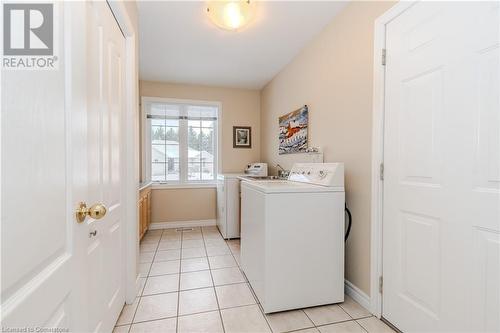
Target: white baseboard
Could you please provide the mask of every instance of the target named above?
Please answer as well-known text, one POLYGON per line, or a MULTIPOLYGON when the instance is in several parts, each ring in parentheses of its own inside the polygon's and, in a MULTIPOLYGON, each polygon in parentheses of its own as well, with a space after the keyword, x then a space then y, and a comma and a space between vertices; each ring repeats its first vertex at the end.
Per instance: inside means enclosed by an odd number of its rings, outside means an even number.
POLYGON ((215 226, 216 224, 216 220, 214 219, 209 219, 207 220, 198 220, 182 221, 162 222, 152 223, 149 225, 149 229, 151 230, 171 228, 195 227, 210 226, 215 226))
POLYGON ((370 303, 371 305, 370 297, 362 291, 356 286, 346 279, 345 280, 345 293, 362 306, 366 309, 371 312, 370 308, 371 310, 370 303))

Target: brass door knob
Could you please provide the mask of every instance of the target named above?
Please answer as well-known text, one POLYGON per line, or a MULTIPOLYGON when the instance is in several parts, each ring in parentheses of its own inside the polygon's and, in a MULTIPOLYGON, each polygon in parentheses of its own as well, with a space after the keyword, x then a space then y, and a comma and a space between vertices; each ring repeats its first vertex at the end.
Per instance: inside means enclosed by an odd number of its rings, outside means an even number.
POLYGON ((82 202, 81 201, 79 205, 77 208, 75 213, 78 224, 84 222, 87 216, 89 216, 95 219, 100 219, 106 215, 107 210, 105 206, 103 204, 99 203, 95 204, 90 207, 87 207, 86 203, 82 202))

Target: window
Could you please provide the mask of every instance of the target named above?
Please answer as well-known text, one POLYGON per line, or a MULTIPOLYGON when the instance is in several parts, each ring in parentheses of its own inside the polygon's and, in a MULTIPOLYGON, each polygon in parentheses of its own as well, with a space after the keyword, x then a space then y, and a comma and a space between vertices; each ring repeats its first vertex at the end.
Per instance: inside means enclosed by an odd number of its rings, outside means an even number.
POLYGON ((145 121, 144 131, 145 137, 145 162, 146 177, 154 182, 167 183, 193 183, 212 182, 216 179, 217 167, 217 135, 219 106, 215 103, 210 104, 204 103, 171 101, 158 99, 143 98, 145 121))

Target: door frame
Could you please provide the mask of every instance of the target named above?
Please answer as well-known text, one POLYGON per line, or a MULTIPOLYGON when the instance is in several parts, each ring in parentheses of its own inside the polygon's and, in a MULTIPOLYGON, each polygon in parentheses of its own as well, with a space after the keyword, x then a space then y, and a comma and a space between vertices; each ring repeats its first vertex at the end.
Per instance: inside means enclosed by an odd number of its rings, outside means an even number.
POLYGON ((400 1, 375 20, 374 27, 373 75, 372 136, 372 155, 371 176, 372 180, 371 189, 371 223, 370 276, 370 311, 380 319, 382 316, 382 294, 380 290, 380 281, 383 271, 383 197, 384 185, 381 176, 383 172, 382 166, 384 159, 385 85, 385 65, 382 64, 383 57, 388 57, 382 53, 386 46, 386 25, 419 1, 414 0, 409 1, 400 1))
POLYGON ((125 290, 125 300, 127 304, 132 304, 136 297, 140 282, 137 265, 139 246, 138 219, 138 211, 137 207, 139 187, 138 141, 139 137, 138 87, 137 66, 137 52, 138 40, 132 19, 129 14, 123 1, 107 1, 107 2, 126 40, 125 61, 125 101, 126 107, 124 116, 122 120, 122 159, 123 165, 121 170, 123 175, 122 179, 123 219, 122 239, 125 243, 122 249, 123 261, 122 265, 123 269, 122 280, 125 290))

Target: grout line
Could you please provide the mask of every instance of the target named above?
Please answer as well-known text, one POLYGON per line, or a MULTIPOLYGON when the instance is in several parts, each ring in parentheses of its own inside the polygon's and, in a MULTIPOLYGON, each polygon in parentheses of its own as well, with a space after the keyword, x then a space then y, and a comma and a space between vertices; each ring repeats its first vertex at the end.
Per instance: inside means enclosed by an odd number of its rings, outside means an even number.
POLYGON ((367 329, 365 327, 355 320, 353 320, 357 323, 356 324, 360 326, 362 330, 368 333, 369 333, 367 329))
POLYGON ((345 313, 347 314, 347 316, 353 320, 355 320, 355 318, 354 318, 345 310, 340 306, 340 302, 339 304, 337 304, 340 309, 345 313))
MULTIPOLYGON (((176 326, 176 333, 178 333, 179 329, 179 319, 180 299, 180 292, 181 294, 180 287, 181 276, 182 266, 182 259, 179 259, 179 268, 178 277, 179 275, 178 284, 178 289, 177 294, 178 292, 177 307, 176 326)), ((184 235, 184 233, 185 232, 181 231, 180 250, 179 257, 182 258, 182 247, 184 235)))
POLYGON ((215 268, 210 270, 215 271, 217 271, 225 269, 227 270, 228 269, 239 269, 239 266, 231 266, 233 267, 229 267, 215 268))
MULTIPOLYGON (((124 326, 148 322, 175 318, 177 317, 175 316, 171 316, 169 317, 161 317, 153 319, 145 320, 127 324, 120 325, 114 327, 122 327, 124 326)), ((176 318, 180 318, 189 316, 202 314, 214 312, 219 312, 219 310, 206 310, 208 311, 203 311, 186 314, 180 315, 176 318)), ((233 309, 238 308, 247 307, 255 305, 256 304, 252 304, 248 305, 241 305, 229 308, 225 308, 228 309, 233 309)))
POLYGON ((309 320, 314 326, 316 329, 317 327, 317 326, 314 322, 309 316, 304 309, 301 309, 301 310, 309 320))
POLYGON ((268 319, 266 314, 263 312, 263 308, 261 307, 260 302, 258 305, 259 309, 271 332, 275 332, 274 331, 271 326, 268 319))
POLYGON ((172 316, 168 317, 161 317, 153 319, 145 320, 136 322, 131 324, 132 325, 145 323, 154 321, 158 321, 168 319, 172 319, 177 317, 175 316, 172 316))
POLYGON ((305 330, 316 329, 317 331, 317 327, 315 326, 311 326, 311 327, 296 329, 288 331, 280 332, 281 333, 289 333, 300 332, 305 330))
MULTIPOLYGON (((243 282, 225 283, 227 284, 213 285, 200 287, 185 289, 180 289, 176 291, 171 291, 159 292, 151 294, 146 294, 142 293, 141 295, 136 296, 137 298, 142 297, 146 297, 158 295, 167 294, 178 292, 191 291, 203 289, 214 288, 226 286, 228 286, 240 284, 246 284, 250 286, 248 282, 249 281, 241 281, 243 282)), ((200 271, 188 272, 179 274, 177 273, 154 276, 150 276, 153 277, 157 277, 166 276, 177 275, 193 273, 206 271, 210 271, 208 270, 202 270, 204 271, 200 271)), ((212 283, 214 283, 213 281, 212 279, 212 283)), ((358 319, 362 319, 364 318, 360 318, 358 319)), ((254 295, 253 292, 252 295, 254 295)))
POLYGON ((332 325, 341 324, 341 323, 354 322, 360 326, 365 331, 367 330, 363 327, 353 319, 349 319, 351 320, 346 320, 338 321, 330 323, 323 324, 319 325, 315 325, 315 328, 319 328, 332 325))
POLYGON ((152 253, 156 252, 156 249, 157 245, 154 250, 143 250, 139 249, 139 253, 150 253, 154 252, 152 253))
POLYGON ((217 310, 219 314, 220 319, 223 330, 224 333, 226 332, 225 327, 222 316, 217 292, 215 288, 215 284, 212 273, 210 262, 208 259, 208 253, 206 249, 206 244, 205 239, 202 228, 200 228, 201 230, 202 238, 204 245, 205 252, 207 255, 207 260, 209 267, 210 276, 212 281, 213 288, 217 304, 217 310))
MULTIPOLYGON (((257 296, 253 288, 250 284, 247 277, 245 276, 247 275, 244 275, 246 280, 247 280, 246 282, 248 285, 251 291, 251 292, 257 303, 257 304, 261 304, 260 301, 257 296)), ((241 269, 242 274, 244 274, 242 270, 241 269)))
POLYGON ((340 304, 341 303, 337 304, 342 311, 347 314, 350 318, 354 320, 355 318, 352 317, 340 304))
POLYGON ((177 258, 179 259, 175 259, 161 260, 157 260, 150 263, 153 263, 168 262, 181 260, 181 258, 177 258))
POLYGON ((139 293, 136 297, 142 297, 144 292, 145 287, 147 282, 147 277, 142 278, 140 279, 144 279, 144 284, 143 282, 142 287, 139 293))
MULTIPOLYGON (((228 308, 221 309, 217 310, 209 310, 197 312, 186 314, 181 315, 178 317, 186 317, 188 316, 202 314, 214 312, 220 312, 220 310, 226 310, 240 308, 252 306, 257 305, 255 304, 247 304, 245 305, 240 305, 228 308)), ((222 319, 221 320, 222 322, 222 319)))
POLYGON ((319 327, 314 326, 314 324, 313 322, 313 326, 302 328, 295 329, 287 331, 279 332, 280 333, 289 333, 300 332, 304 330, 316 329, 319 327))
POLYGON ((261 304, 256 295, 253 289, 250 284, 249 282, 248 285, 257 303, 258 308, 267 324, 271 332, 275 332, 274 331, 271 326, 266 314, 264 312, 262 304, 261 304))

